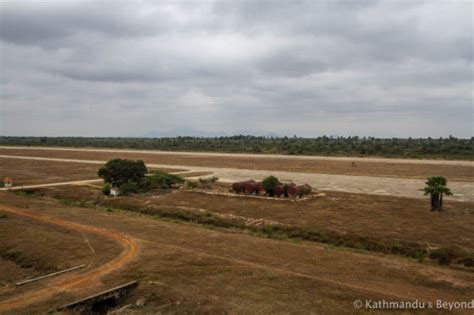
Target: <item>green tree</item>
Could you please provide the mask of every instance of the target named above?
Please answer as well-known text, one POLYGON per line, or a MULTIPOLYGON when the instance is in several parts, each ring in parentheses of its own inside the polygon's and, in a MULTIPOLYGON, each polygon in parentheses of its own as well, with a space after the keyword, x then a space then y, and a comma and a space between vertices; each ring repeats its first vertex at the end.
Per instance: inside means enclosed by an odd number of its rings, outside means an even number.
POLYGON ((439 176, 434 176, 429 178, 428 178, 426 182, 426 186, 423 190, 425 195, 430 195, 431 199, 431 211, 443 211, 443 195, 452 195, 451 190, 447 186, 447 179, 443 177, 439 176))
POLYGON ((107 162, 103 167, 99 169, 98 174, 102 179, 103 177, 105 183, 109 183, 116 187, 120 187, 126 183, 132 182, 137 184, 140 183, 147 173, 147 169, 143 161, 139 160, 135 161, 123 159, 114 159, 107 162))
POLYGON ((274 190, 276 186, 280 184, 280 182, 278 178, 274 176, 268 176, 262 181, 262 185, 264 189, 269 196, 274 196, 274 190))

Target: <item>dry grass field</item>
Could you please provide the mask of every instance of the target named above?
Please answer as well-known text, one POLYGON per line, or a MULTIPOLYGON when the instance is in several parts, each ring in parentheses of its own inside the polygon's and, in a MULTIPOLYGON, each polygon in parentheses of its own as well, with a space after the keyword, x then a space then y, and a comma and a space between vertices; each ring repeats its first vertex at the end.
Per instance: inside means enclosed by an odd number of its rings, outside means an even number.
POLYGON ((53 197, 60 200, 71 200, 80 203, 101 200, 99 203, 104 206, 124 209, 158 215, 162 209, 179 212, 183 210, 198 213, 204 211, 226 217, 244 218, 246 222, 266 222, 310 229, 355 235, 375 240, 383 240, 387 243, 395 243, 401 240, 421 244, 428 247, 442 247, 457 246, 474 252, 474 203, 447 201, 444 213, 430 213, 428 200, 335 192, 327 192, 317 195, 306 201, 292 202, 283 199, 271 200, 247 197, 236 197, 221 195, 210 195, 202 192, 186 191, 176 191, 172 193, 151 194, 112 198, 104 198, 99 190, 88 187, 62 187, 38 190, 38 194, 53 197))
POLYGON ((40 161, 10 159, 0 158, 0 180, 7 176, 12 177, 15 185, 30 185, 46 183, 50 183, 70 181, 95 179, 98 178, 97 174, 98 166, 89 164, 77 163, 67 163, 40 161))
POLYGON ((231 168, 258 170, 299 172, 308 173, 376 176, 424 179, 435 174, 446 177, 451 181, 474 181, 474 167, 464 165, 422 164, 418 163, 414 164, 393 162, 394 163, 382 162, 354 162, 342 160, 312 160, 269 157, 270 158, 254 158, 246 156, 213 156, 173 155, 169 154, 161 155, 137 153, 102 152, 84 151, 70 151, 23 149, 0 149, 0 155, 15 155, 70 159, 107 160, 118 157, 136 160, 141 159, 147 163, 177 165, 231 168))
MULTIPOLYGON (((132 280, 140 281, 138 287, 116 305, 128 309, 120 314, 191 313, 244 313, 248 314, 279 313, 352 314, 355 310, 352 304, 355 299, 403 301, 419 300, 470 301, 474 287, 474 275, 468 262, 474 250, 474 203, 446 200, 445 212, 430 212, 428 198, 411 198, 330 191, 315 194, 307 200, 297 202, 241 196, 222 195, 230 190, 227 184, 219 183, 210 190, 171 189, 115 198, 103 196, 99 185, 44 187, 15 192, 0 192, 0 314, 22 314, 43 313, 69 302, 132 280), (19 287, 14 287, 14 282, 83 264, 88 268, 19 287), (441 265, 428 254, 440 248, 462 250, 462 262, 457 260, 449 265, 441 265)), ((0 158, 0 175, 14 177, 16 184, 39 184, 96 178, 98 164, 0 158)), ((97 160, 118 157, 115 153, 21 150, 21 155, 97 160)), ((128 153, 119 156, 165 164, 201 163, 192 156, 184 156, 182 161, 170 155, 163 156, 135 155, 128 153)), ((222 157, 211 166, 259 169, 267 158, 259 158, 255 164, 246 164, 245 158, 222 157)), ((403 177, 403 168, 417 165, 399 163, 391 171, 403 177)), ((344 161, 338 161, 332 169, 344 173, 344 161)), ((421 310, 421 314, 445 314, 445 310, 421 310)), ((204 176, 210 172, 191 171, 185 176, 204 176)), ((319 166, 319 161, 291 160, 287 163, 312 163, 319 166)), ((270 167, 283 167, 280 159, 269 163, 270 167)), ((382 169, 372 174, 380 177, 382 169)), ((172 168, 163 171, 185 171, 172 168)))
POLYGON ((424 243, 434 246, 440 245, 444 246, 457 245, 474 250, 474 203, 447 202, 445 212, 439 213, 430 213, 428 200, 381 196, 372 196, 361 194, 330 192, 307 201, 299 202, 289 202, 274 200, 261 200, 257 198, 239 198, 182 191, 161 196, 159 198, 142 196, 117 198, 108 203, 112 205, 127 202, 160 208, 186 207, 192 209, 204 209, 211 212, 239 216, 252 219, 263 219, 293 226, 307 227, 366 236, 374 238, 382 238, 390 240, 404 240, 424 243))
MULTIPOLYGON (((73 163, 45 161, 0 158, 0 180, 7 176, 8 176, 14 179, 14 185, 16 186, 63 182, 98 179, 97 172, 100 166, 99 164, 73 163)), ((160 168, 160 170, 168 172, 173 172, 186 171, 182 169, 166 168, 160 168)))
MULTIPOLYGON (((137 255, 126 265, 101 278, 97 288, 92 285, 88 288, 91 292, 137 278, 140 282, 139 288, 122 303, 129 304, 131 313, 170 313, 316 313, 347 314, 355 312, 351 302, 355 299, 421 300, 429 301, 441 298, 447 301, 470 301, 474 287, 474 275, 469 272, 419 263, 410 259, 394 256, 385 256, 329 247, 310 242, 296 242, 268 239, 220 229, 214 230, 189 224, 159 220, 129 212, 115 211, 109 212, 102 208, 79 208, 63 205, 56 200, 45 197, 31 197, 1 192, 2 204, 17 208, 28 206, 29 210, 86 226, 118 231, 133 238, 138 245, 137 255)), ((56 248, 67 247, 70 241, 68 237, 57 237, 60 232, 74 238, 74 232, 68 232, 59 227, 16 218, 8 214, 3 224, 12 226, 10 233, 22 235, 24 224, 30 225, 31 233, 42 233, 55 239, 54 247, 45 246, 41 239, 33 240, 30 245, 18 244, 34 258, 40 253, 25 246, 42 246, 47 255, 58 255, 56 248)), ((79 262, 91 259, 95 261, 107 260, 116 250, 109 240, 90 239, 95 255, 84 241, 81 249, 82 237, 77 236, 71 249, 79 262)), ((43 312, 85 294, 80 290, 73 290, 52 299, 7 312, 13 314, 43 312)), ((53 266, 71 264, 64 256, 59 255, 57 259, 49 262, 53 266)), ((2 294, 0 303, 19 292, 8 290, 2 294)), ((41 282, 22 290, 34 290, 49 285, 41 282)))

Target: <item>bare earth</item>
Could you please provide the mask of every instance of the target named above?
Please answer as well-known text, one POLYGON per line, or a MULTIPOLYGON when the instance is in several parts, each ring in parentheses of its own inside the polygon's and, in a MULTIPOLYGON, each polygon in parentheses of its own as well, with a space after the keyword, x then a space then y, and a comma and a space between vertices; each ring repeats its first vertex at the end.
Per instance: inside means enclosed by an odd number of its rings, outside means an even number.
MULTIPOLYGON (((162 168, 171 167, 175 169, 187 169, 193 172, 212 172, 214 176, 218 176, 221 182, 229 183, 250 178, 260 180, 271 174, 278 177, 284 181, 293 181, 297 183, 307 183, 320 190, 325 190, 358 193, 418 198, 424 198, 423 194, 421 190, 424 186, 425 180, 417 179, 385 177, 357 176, 325 174, 304 173, 281 171, 273 171, 251 170, 231 168, 213 167, 205 167, 185 165, 155 164, 147 162, 147 166, 151 168, 162 168)), ((449 184, 455 196, 447 197, 453 200, 462 201, 474 201, 474 182, 450 182, 449 184)), ((38 157, 5 155, 0 155, 0 159, 17 159, 41 161, 53 161, 75 163, 100 164, 105 164, 105 160, 66 159, 60 158, 38 157)))

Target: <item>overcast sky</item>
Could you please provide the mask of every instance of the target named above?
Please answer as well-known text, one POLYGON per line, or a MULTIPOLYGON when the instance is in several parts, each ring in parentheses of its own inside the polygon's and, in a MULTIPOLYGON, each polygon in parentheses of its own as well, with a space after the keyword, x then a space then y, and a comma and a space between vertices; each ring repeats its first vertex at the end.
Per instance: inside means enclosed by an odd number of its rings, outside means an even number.
POLYGON ((391 137, 449 136, 472 137, 473 130, 473 1, 417 1, 326 1, 320 0, 298 1, 134 1, 45 1, 0 0, 0 66, 0 135, 90 136, 197 135, 226 135, 244 133, 310 136, 329 135, 349 135, 391 137))

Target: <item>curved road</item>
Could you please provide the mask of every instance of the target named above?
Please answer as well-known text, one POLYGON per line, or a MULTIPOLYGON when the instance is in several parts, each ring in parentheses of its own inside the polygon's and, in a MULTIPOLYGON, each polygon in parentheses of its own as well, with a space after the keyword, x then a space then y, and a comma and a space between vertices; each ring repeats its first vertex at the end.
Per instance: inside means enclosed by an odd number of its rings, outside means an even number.
POLYGON ((22 216, 52 224, 58 225, 71 230, 94 233, 104 236, 121 244, 124 249, 119 257, 100 266, 82 273, 68 276, 62 276, 50 282, 46 288, 33 291, 29 291, 6 300, 0 301, 0 313, 14 309, 25 307, 31 304, 42 301, 62 292, 85 286, 91 287, 98 280, 102 277, 122 267, 136 256, 138 247, 134 240, 129 236, 106 229, 74 223, 40 213, 18 208, 8 206, 0 205, 0 211, 7 212, 17 215, 22 216))

